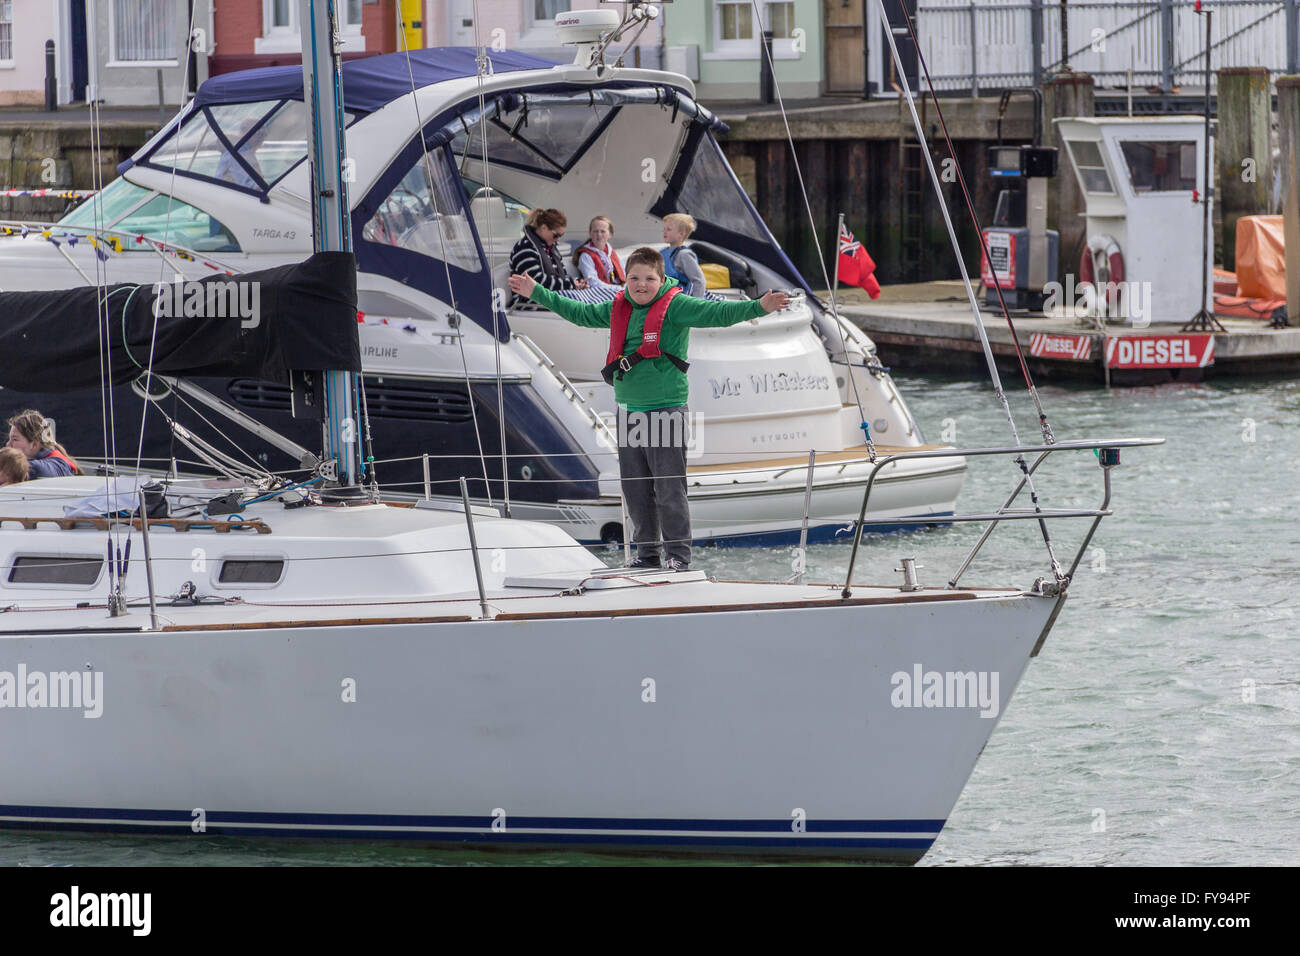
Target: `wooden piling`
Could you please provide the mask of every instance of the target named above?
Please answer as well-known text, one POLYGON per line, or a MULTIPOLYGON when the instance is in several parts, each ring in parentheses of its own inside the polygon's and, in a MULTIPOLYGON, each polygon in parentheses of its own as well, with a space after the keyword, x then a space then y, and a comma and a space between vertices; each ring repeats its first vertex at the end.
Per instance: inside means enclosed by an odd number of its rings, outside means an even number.
POLYGON ((1090 117, 1095 115, 1094 81, 1090 75, 1083 73, 1060 73, 1049 78, 1044 85, 1044 145, 1054 145, 1060 152, 1058 174, 1054 183, 1048 190, 1048 228, 1057 230, 1060 237, 1058 275, 1053 278, 1064 283, 1067 274, 1076 272, 1086 238, 1086 224, 1082 215, 1087 207, 1062 138, 1051 121, 1059 117, 1090 117))
POLYGON ((1270 144, 1271 96, 1268 70, 1262 67, 1224 68, 1218 71, 1218 127, 1215 146, 1215 168, 1218 191, 1220 260, 1229 271, 1235 269, 1236 222, 1243 216, 1264 214, 1270 211, 1272 165, 1270 144))
POLYGON ((1284 200, 1284 233, 1286 264, 1286 285, 1289 321, 1294 325, 1300 324, 1295 317, 1300 311, 1300 75, 1291 75, 1278 78, 1275 82, 1278 98, 1280 160, 1282 167, 1282 185, 1284 200))

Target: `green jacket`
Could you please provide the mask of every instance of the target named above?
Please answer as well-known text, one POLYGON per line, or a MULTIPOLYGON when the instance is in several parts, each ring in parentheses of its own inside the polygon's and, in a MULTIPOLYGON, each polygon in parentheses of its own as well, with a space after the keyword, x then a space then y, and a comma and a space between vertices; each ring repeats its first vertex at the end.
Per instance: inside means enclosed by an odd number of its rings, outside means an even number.
MULTIPOLYGON (((691 328, 727 327, 766 314, 759 300, 721 302, 679 294, 669 303, 660 338, 660 350, 686 360, 691 328)), ((688 376, 662 355, 657 358, 641 361, 614 383, 616 401, 628 411, 646 411, 688 404, 688 376)), ((529 298, 570 322, 583 327, 610 328, 612 303, 586 304, 557 295, 538 284, 529 298)), ((624 356, 633 353, 641 344, 645 319, 651 304, 678 282, 668 277, 661 286, 654 300, 645 306, 633 305, 623 351, 624 356)))

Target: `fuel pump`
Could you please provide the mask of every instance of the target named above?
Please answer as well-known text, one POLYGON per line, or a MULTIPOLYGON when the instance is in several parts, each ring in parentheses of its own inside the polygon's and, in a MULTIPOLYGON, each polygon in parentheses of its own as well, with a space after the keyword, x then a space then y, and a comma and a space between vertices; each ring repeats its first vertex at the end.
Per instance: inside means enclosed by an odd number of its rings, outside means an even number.
POLYGON ((989 172, 1001 186, 992 225, 982 231, 989 258, 981 257, 981 278, 985 287, 985 305, 999 309, 998 286, 1008 308, 1041 311, 1046 297, 1045 286, 1058 275, 1059 232, 1047 229, 1047 182, 1058 173, 1058 152, 1056 148, 1041 146, 1041 108, 1037 91, 1025 91, 1035 94, 1034 145, 1003 145, 1001 141, 1001 123, 1011 91, 1005 91, 1000 104, 997 145, 988 148, 989 172))

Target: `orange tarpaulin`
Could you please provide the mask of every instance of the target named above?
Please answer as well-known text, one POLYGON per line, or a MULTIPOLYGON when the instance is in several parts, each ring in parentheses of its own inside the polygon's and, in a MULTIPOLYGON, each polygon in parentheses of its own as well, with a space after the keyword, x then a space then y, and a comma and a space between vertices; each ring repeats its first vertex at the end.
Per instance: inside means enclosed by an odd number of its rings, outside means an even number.
POLYGON ((1236 274, 1238 286, 1237 295, 1245 298, 1286 299, 1286 291, 1283 216, 1279 215, 1241 217, 1236 224, 1236 274))

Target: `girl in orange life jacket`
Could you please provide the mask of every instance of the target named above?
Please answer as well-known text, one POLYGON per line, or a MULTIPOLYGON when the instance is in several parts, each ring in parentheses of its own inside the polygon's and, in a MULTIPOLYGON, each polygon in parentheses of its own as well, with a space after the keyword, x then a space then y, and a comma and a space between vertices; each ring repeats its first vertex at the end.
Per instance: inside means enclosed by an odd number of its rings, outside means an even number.
POLYGON ((510 289, 577 325, 612 330, 604 375, 612 383, 619 408, 619 460, 622 485, 638 553, 631 567, 660 567, 660 538, 670 570, 682 570, 689 566, 691 537, 686 476, 688 378, 686 356, 691 328, 726 327, 788 306, 788 297, 782 292, 768 292, 760 300, 714 301, 683 295, 677 281, 665 277, 662 257, 653 248, 640 247, 628 258, 626 287, 612 302, 585 304, 555 294, 525 275, 511 275, 510 289))
POLYGON ((28 459, 30 479, 83 474, 81 469, 54 438, 51 425, 39 411, 29 409, 18 413, 8 420, 9 429, 8 446, 22 452, 28 459))
POLYGON ((612 222, 607 216, 596 216, 589 224, 589 240, 574 252, 573 264, 588 281, 590 287, 598 288, 602 286, 621 287, 626 280, 625 272, 617 254, 610 241, 614 233, 612 222))

